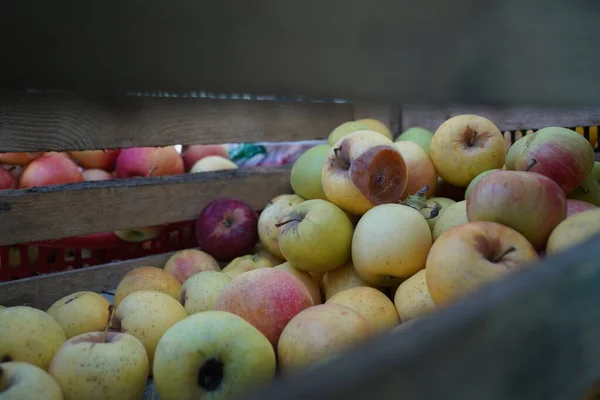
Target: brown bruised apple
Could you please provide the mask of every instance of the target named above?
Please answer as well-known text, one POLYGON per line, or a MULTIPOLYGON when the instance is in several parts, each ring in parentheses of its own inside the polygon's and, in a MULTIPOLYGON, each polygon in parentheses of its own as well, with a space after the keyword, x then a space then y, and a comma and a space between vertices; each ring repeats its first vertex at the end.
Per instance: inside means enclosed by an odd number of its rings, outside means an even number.
POLYGON ((378 204, 396 203, 400 200, 408 184, 408 176, 406 164, 402 156, 391 140, 376 132, 367 130, 362 130, 351 133, 343 137, 332 146, 323 168, 321 178, 323 190, 328 200, 350 214, 362 215, 378 204))

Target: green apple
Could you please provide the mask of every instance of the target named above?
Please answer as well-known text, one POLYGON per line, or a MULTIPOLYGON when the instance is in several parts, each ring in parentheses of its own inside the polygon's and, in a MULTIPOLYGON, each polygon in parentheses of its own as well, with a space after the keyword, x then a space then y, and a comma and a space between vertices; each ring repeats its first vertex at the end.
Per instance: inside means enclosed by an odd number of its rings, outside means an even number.
POLYGON ((302 154, 294 163, 290 172, 290 180, 291 186, 294 192, 305 199, 326 199, 321 183, 321 171, 331 147, 330 145, 325 143, 314 146, 302 154))
POLYGON ((0 363, 0 399, 5 400, 39 399, 52 400, 63 400, 62 390, 56 381, 44 370, 34 365, 23 362, 13 362, 0 363))
POLYGON ((189 315, 204 311, 208 311, 212 310, 220 293, 229 283, 233 279, 228 275, 219 271, 205 271, 193 275, 185 281, 181 289, 180 296, 180 301, 189 315))
POLYGON ((493 171, 500 170, 498 169, 491 169, 481 173, 478 175, 470 182, 465 191, 465 199, 467 198, 474 185, 482 178, 486 175, 493 171))
POLYGON ((28 306, 15 306, 0 310, 0 361, 23 361, 47 370, 54 355, 67 339, 64 331, 60 324, 46 312, 28 306))
POLYGON ((600 207, 600 162, 595 161, 592 171, 584 180, 580 185, 567 195, 568 199, 573 199, 585 201, 597 206, 600 207))
POLYGON ((351 133, 356 131, 367 130, 372 130, 363 124, 356 121, 348 121, 341 124, 334 129, 329 135, 327 141, 329 146, 333 146, 336 142, 344 136, 351 133))
POLYGON ((418 127, 411 127, 402 133, 396 138, 395 142, 404 141, 409 141, 413 142, 417 144, 424 150, 427 155, 429 155, 431 141, 433 136, 432 132, 424 128, 418 127))
POLYGON ((172 326, 159 341, 154 360, 154 383, 161 400, 194 399, 209 398, 214 400, 235 398, 270 383, 274 376, 276 368, 275 352, 269 340, 255 327, 238 315, 224 311, 206 311, 191 315, 172 326))
POLYGON ((352 239, 354 231, 354 226, 348 216, 342 209, 330 202, 319 199, 312 199, 299 204, 279 225, 283 227, 280 233, 279 242, 280 249, 284 257, 291 266, 307 272, 326 272, 341 266, 350 260, 352 239))

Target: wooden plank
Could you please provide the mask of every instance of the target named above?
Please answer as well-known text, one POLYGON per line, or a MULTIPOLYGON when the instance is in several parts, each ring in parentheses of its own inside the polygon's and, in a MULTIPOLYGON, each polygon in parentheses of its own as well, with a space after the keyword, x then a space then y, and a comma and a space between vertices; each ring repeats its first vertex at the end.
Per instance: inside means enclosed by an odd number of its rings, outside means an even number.
POLYGON ((597 244, 600 238, 599 233, 584 244, 540 262, 537 266, 490 285, 440 312, 415 322, 412 327, 382 336, 296 376, 284 377, 254 396, 248 396, 247 400, 304 399, 383 399, 430 400, 446 398, 469 400, 543 399, 548 400, 580 399, 600 376, 600 311, 597 306, 600 302, 600 248, 597 244))
POLYGON ((40 93, 6 92, 0 94, 0 150, 4 152, 27 151, 104 149, 109 148, 201 143, 206 144, 253 142, 267 141, 272 142, 323 139, 339 124, 353 118, 353 104, 327 103, 199 99, 193 98, 125 96, 88 96, 65 93, 40 93))
POLYGON ((0 215, 2 219, 0 226, 0 245, 56 239, 84 234, 155 225, 195 219, 208 202, 218 198, 231 197, 242 199, 257 210, 262 209, 270 199, 280 194, 292 193, 289 181, 289 166, 277 167, 263 167, 149 178, 138 178, 59 185, 20 190, 10 190, 0 191, 0 215))
POLYGON ((359 103, 354 105, 354 119, 373 118, 385 123, 393 134, 394 138, 398 136, 401 125, 400 115, 401 113, 400 108, 392 105, 388 105, 369 103, 359 103))
POLYGON ((443 107, 431 107, 407 106, 402 109, 402 129, 405 130, 413 126, 419 126, 434 131, 446 120, 454 116, 462 114, 475 114, 480 115, 491 120, 503 131, 507 130, 538 129, 548 126, 559 126, 572 128, 579 126, 595 126, 600 125, 600 108, 596 107, 578 108, 567 107, 559 108, 517 107, 465 106, 443 107))
POLYGON ((379 0, 377 7, 361 0, 325 0, 294 3, 269 0, 255 2, 221 1, 152 0, 144 2, 143 9, 135 0, 90 0, 86 2, 24 0, 1 2, 0 7, 0 45, 3 61, 0 65, 0 87, 46 89, 111 90, 163 90, 176 92, 198 90, 345 98, 406 103, 537 104, 600 104, 600 82, 597 78, 597 34, 593 28, 597 21, 596 3, 564 0, 545 2, 514 0, 483 2, 475 0, 418 2, 406 0, 379 0))

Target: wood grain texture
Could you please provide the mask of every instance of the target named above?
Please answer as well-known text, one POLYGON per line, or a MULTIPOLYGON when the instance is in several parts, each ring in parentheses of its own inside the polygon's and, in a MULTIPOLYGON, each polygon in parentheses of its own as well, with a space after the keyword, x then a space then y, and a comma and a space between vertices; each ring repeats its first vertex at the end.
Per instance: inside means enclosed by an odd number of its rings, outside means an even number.
POLYGON ((64 238, 83 234, 141 227, 196 219, 207 202, 224 197, 240 198, 258 210, 262 209, 269 200, 279 194, 292 193, 289 181, 289 166, 277 167, 261 167, 171 176, 90 182, 42 187, 29 189, 0 191, 0 245, 64 238))
POLYGON ((0 92, 0 152, 103 149, 120 147, 234 143, 267 141, 272 142, 323 139, 339 124, 353 118, 353 104, 331 103, 289 102, 247 100, 219 100, 190 98, 126 96, 89 96, 69 94, 44 93, 0 92))
POLYGON ((388 333, 296 376, 284 377, 255 396, 247 396, 247 400, 304 399, 380 399, 433 400, 448 398, 467 400, 543 399, 550 400, 581 399, 600 376, 600 343, 597 339, 600 334, 600 312, 597 306, 600 302, 600 248, 597 244, 600 238, 598 233, 584 244, 541 262, 534 267, 492 284, 433 315, 416 321, 406 329, 388 333))

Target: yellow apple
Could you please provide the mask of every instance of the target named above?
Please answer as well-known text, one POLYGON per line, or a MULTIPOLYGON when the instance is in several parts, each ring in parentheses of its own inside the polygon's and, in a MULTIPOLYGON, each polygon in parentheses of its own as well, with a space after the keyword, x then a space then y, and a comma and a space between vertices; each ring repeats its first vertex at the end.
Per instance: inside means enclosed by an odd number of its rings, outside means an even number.
POLYGON ((445 232, 453 227, 467 223, 468 221, 466 209, 466 200, 464 200, 450 205, 446 210, 439 218, 435 225, 432 233, 432 237, 434 242, 445 232))
POLYGON ((424 192, 425 197, 431 197, 436 192, 438 179, 437 173, 430 158, 418 144, 410 141, 399 141, 394 144, 404 159, 408 173, 408 182, 405 190, 402 196, 403 199, 420 191, 425 185, 429 186, 428 190, 424 192))
POLYGON ((218 262, 209 254, 203 251, 195 249, 184 249, 176 252, 169 258, 164 267, 164 271, 172 275, 182 284, 191 276, 202 271, 220 271, 221 269, 218 262))
POLYGON ((338 126, 328 135, 327 142, 330 147, 343 137, 347 135, 356 131, 365 130, 371 130, 371 129, 362 124, 361 124, 356 121, 348 121, 343 123, 338 126))
POLYGON ((134 336, 128 333, 112 332, 89 332, 71 338, 64 343, 56 353, 49 368, 49 373, 59 384, 63 392, 65 400, 77 400, 81 399, 92 400, 127 399, 136 400, 142 398, 147 383, 149 364, 145 349, 141 342, 134 336))
POLYGON ((109 316, 109 308, 111 304, 106 298, 97 293, 89 291, 80 291, 66 296, 55 302, 46 312, 62 325, 67 339, 87 332, 102 331, 109 316))
POLYGON ((465 114, 453 117, 443 122, 433 135, 430 150, 430 156, 436 170, 443 180, 457 187, 465 187, 480 173, 490 169, 501 169, 505 162, 506 154, 506 145, 502 133, 494 123, 482 116, 465 114))
POLYGON ((273 266, 278 265, 285 261, 281 257, 277 257, 272 254, 259 242, 255 248, 252 253, 258 257, 258 261, 263 263, 268 264, 273 266))
POLYGON ((455 227, 442 234, 434 243, 429 253, 426 266, 426 282, 429 293, 437 307, 441 307, 454 301, 491 282, 532 265, 538 260, 538 253, 522 234, 513 229, 495 222, 470 222, 455 227))
POLYGON ((366 281, 378 286, 393 286, 424 268, 428 253, 432 243, 432 235, 426 220, 420 212, 411 207, 397 204, 384 204, 376 207, 368 211, 361 219, 356 227, 352 242, 352 259, 357 272, 366 281))
POLYGON ((296 159, 290 171, 290 185, 295 193, 305 199, 327 199, 323 191, 321 181, 321 171, 330 149, 330 145, 325 143, 314 146, 303 153, 296 159))
POLYGON ((196 274, 187 279, 184 283, 181 289, 179 301, 184 307, 188 315, 204 311, 212 310, 220 293, 229 283, 232 279, 230 276, 222 272, 212 271, 205 271, 196 274))
POLYGON ((355 287, 339 292, 327 300, 325 304, 336 304, 348 307, 359 313, 368 320, 376 332, 385 332, 390 330, 400 323, 399 316, 394 305, 390 299, 379 290, 369 287, 355 287))
POLYGON ((324 191, 328 200, 350 214, 362 215, 370 209, 379 204, 396 203, 400 200, 408 184, 408 174, 406 164, 402 156, 392 141, 384 136, 372 131, 364 130, 346 135, 334 144, 323 167, 321 180, 324 191))
POLYGON ((393 141, 393 135, 392 133, 386 124, 376 119, 370 118, 366 118, 362 119, 359 119, 355 122, 364 126, 368 129, 374 131, 383 135, 393 141))
POLYGON ((351 288, 364 286, 376 288, 381 291, 381 288, 368 282, 360 277, 351 261, 342 266, 326 273, 322 279, 322 286, 325 300, 327 300, 337 293, 351 288))
POLYGON ((24 362, 10 362, 0 363, 0 400, 33 400, 37 399, 52 400, 63 400, 63 396, 62 391, 58 383, 44 370, 34 365, 24 362))
POLYGON ((284 220, 285 218, 296 206, 306 200, 295 194, 279 195, 270 201, 263 210, 260 215, 258 221, 258 233, 260 242, 268 252, 277 257, 283 259, 279 246, 279 234, 282 227, 275 226, 284 220))
POLYGON ((556 226, 549 237, 546 247, 547 254, 555 254, 582 243, 600 231, 600 208, 596 208, 581 212, 568 217, 556 226))
POLYGON ((314 278, 307 272, 298 269, 291 266, 287 261, 272 268, 283 270, 289 273, 301 281, 305 285, 309 292, 312 298, 315 305, 321 304, 322 300, 321 297, 321 293, 319 285, 315 282, 314 278))
POLYGON ((54 355, 61 345, 67 340, 64 330, 58 322, 46 312, 27 306, 14 306, 0 310, 0 361, 19 361, 26 362, 47 370, 54 355))
POLYGON ((437 308, 431 297, 427 288, 426 277, 426 271, 424 268, 400 284, 394 295, 394 303, 402 323, 433 313, 437 308))
POLYGON ((181 287, 181 283, 172 275, 159 268, 151 266, 145 266, 132 269, 122 278, 117 287, 113 302, 115 307, 118 307, 120 303, 126 296, 135 291, 140 290, 157 290, 167 294, 175 299, 179 299, 179 294, 181 287))
POLYGON ((221 156, 215 155, 211 155, 198 160, 191 168, 189 173, 198 173, 212 171, 227 170, 234 169, 238 169, 238 165, 234 162, 227 158, 221 156))
POLYGON ((183 306, 176 300, 172 297, 164 293, 154 290, 139 290, 126 296, 116 309, 114 319, 116 324, 120 331, 128 333, 134 336, 141 341, 147 352, 150 369, 150 375, 152 372, 152 366, 155 350, 159 340, 168 329, 177 322, 188 316, 188 314, 183 306))
POLYGON ((226 266, 220 271, 227 275, 231 278, 235 278, 245 272, 255 269, 264 268, 268 268, 273 266, 270 260, 266 258, 262 258, 257 254, 250 254, 235 258, 226 266))
POLYGON ((275 352, 271 344, 264 335, 248 322, 235 314, 223 311, 206 311, 191 315, 172 326, 160 339, 156 352, 154 364, 154 383, 161 400, 199 399, 208 398, 215 400, 236 398, 270 383, 275 374, 276 366, 275 352))
POLYGON ((160 235, 164 229, 164 226, 156 226, 136 228, 122 230, 118 230, 114 232, 121 240, 134 243, 139 243, 154 239, 160 235))

